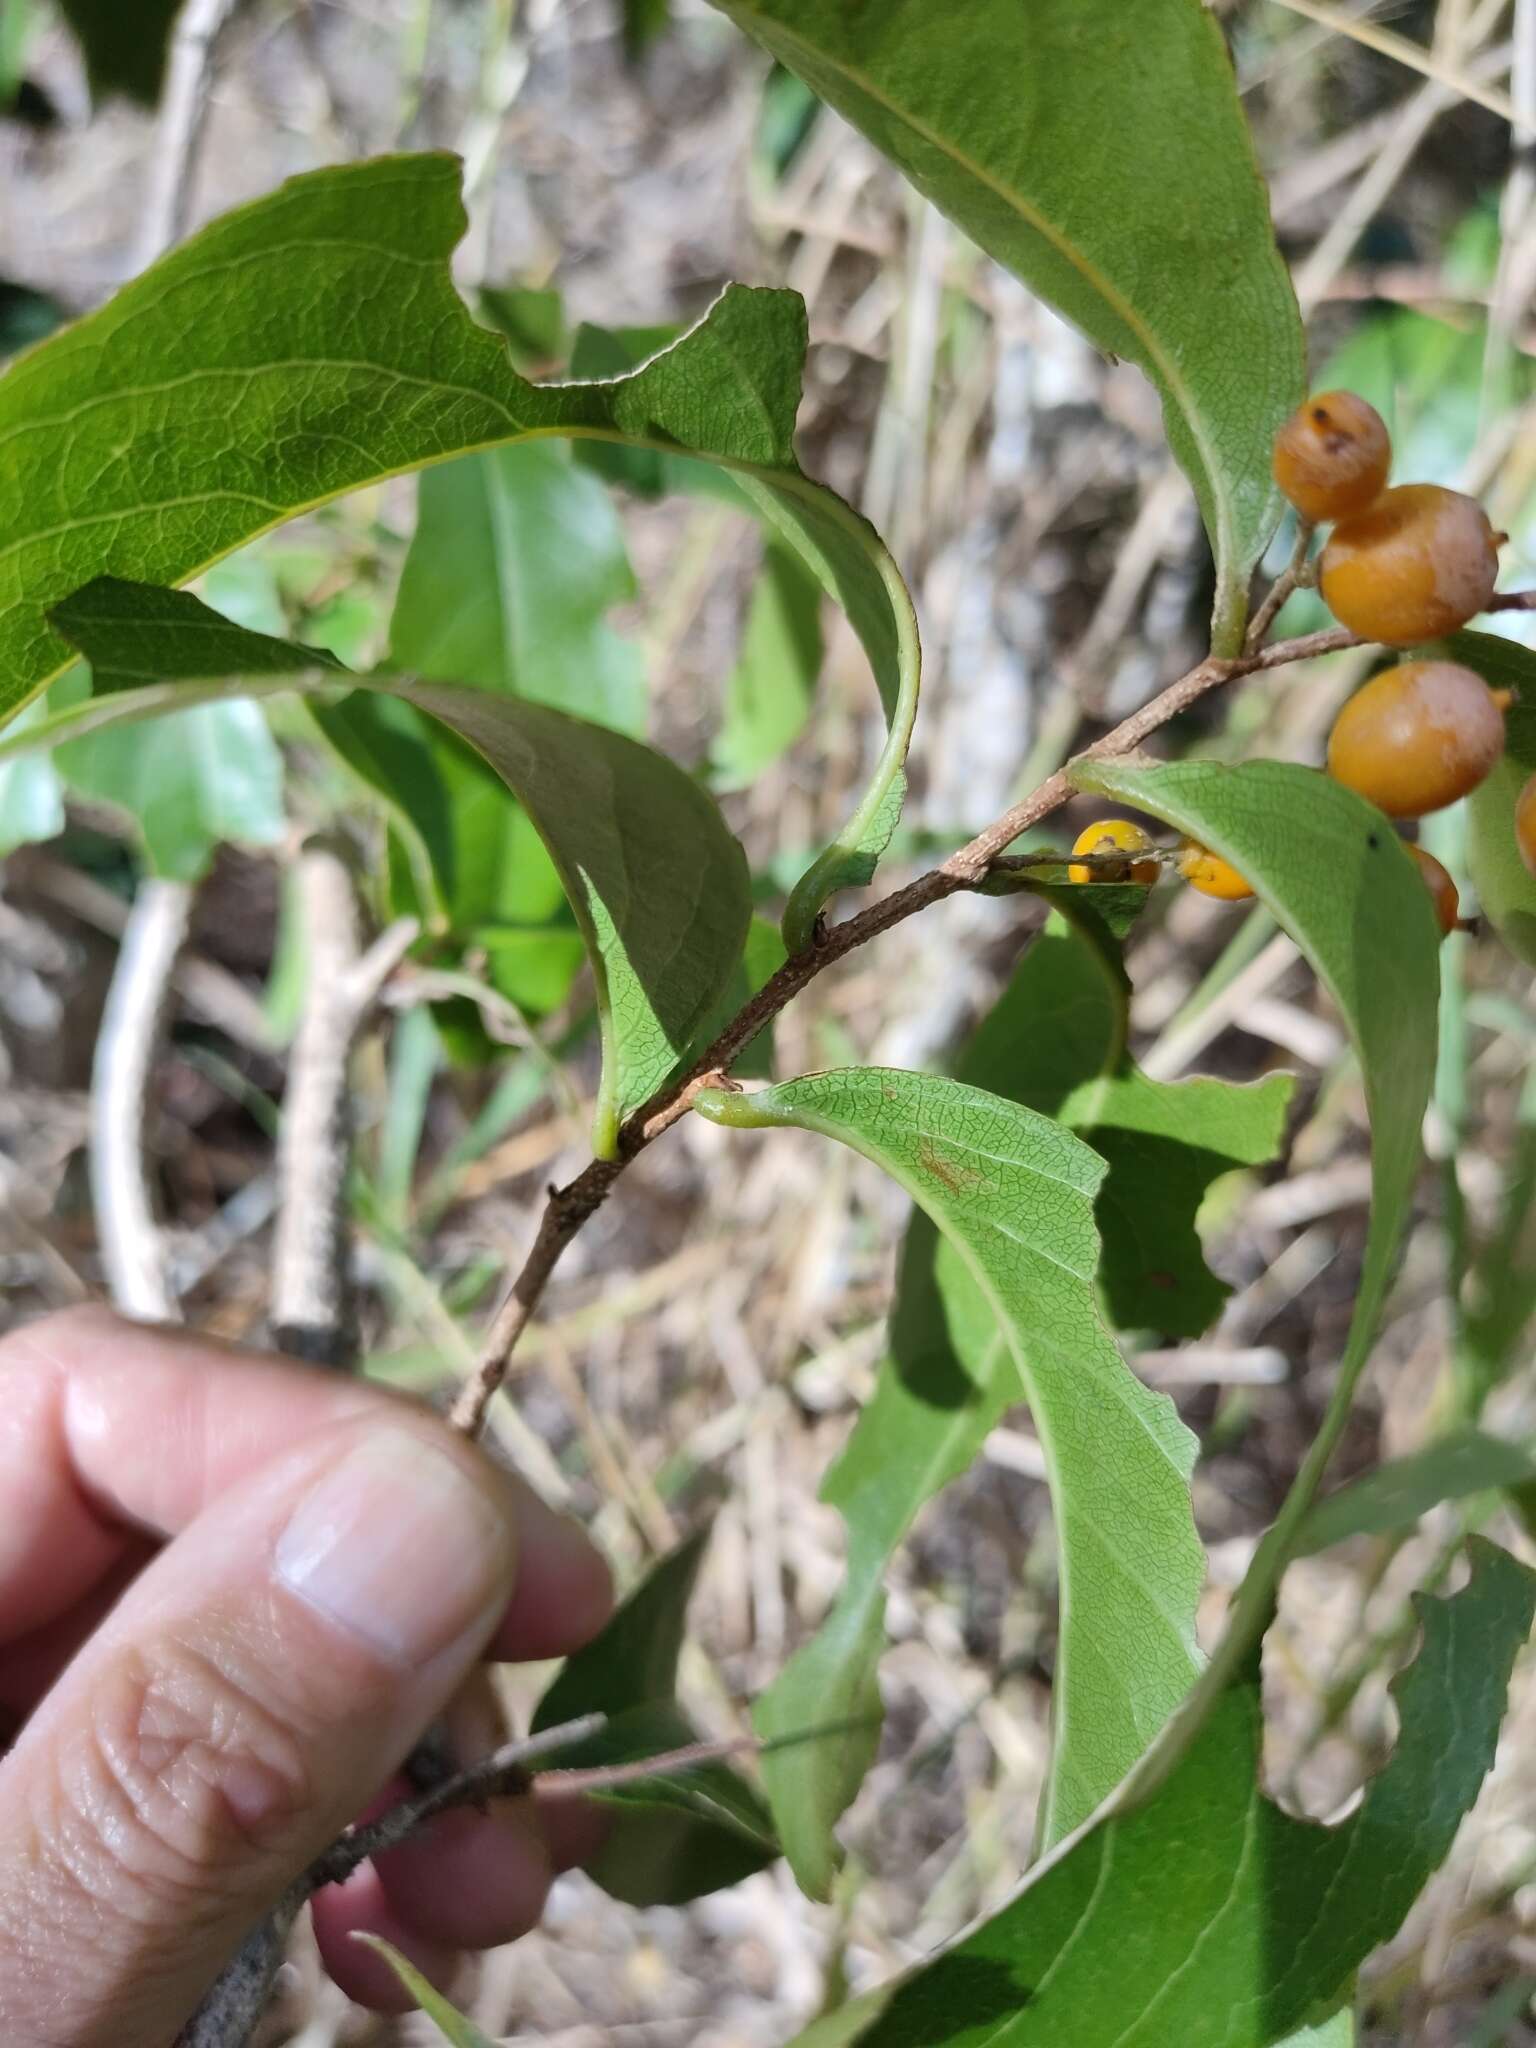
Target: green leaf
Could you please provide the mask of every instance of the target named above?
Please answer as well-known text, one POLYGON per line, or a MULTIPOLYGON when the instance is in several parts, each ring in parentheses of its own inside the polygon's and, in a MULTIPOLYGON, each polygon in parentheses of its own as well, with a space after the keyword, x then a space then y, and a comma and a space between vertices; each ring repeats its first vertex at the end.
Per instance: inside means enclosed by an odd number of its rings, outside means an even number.
POLYGON ((509 798, 506 783, 474 748, 402 699, 354 695, 341 702, 313 701, 309 712, 322 735, 351 770, 387 803, 403 846, 391 863, 390 896, 396 914, 418 914, 429 931, 469 936, 544 924, 561 910, 566 898, 559 876, 527 814, 509 798))
POLYGON ((1496 1225, 1477 1245, 1458 1306, 1460 1347, 1474 1413, 1479 1411, 1492 1388, 1525 1363, 1524 1333, 1536 1309, 1536 1118, 1536 1082, 1529 1067, 1508 1154, 1496 1225))
POLYGON ((644 726, 644 679, 639 647, 606 624, 606 611, 635 597, 635 584, 611 499, 596 480, 572 464, 566 452, 547 441, 486 450, 427 471, 420 478, 417 524, 404 566, 390 629, 390 665, 433 680, 470 684, 539 702, 638 736, 644 726))
MULTIPOLYGON (((1129 1305, 1136 1323, 1145 1292, 1168 1325, 1202 1328, 1227 1291, 1204 1264, 1194 1226, 1196 1207, 1213 1172, 1270 1157, 1278 1145, 1291 1086, 1289 1077, 1272 1075, 1255 1087, 1206 1080, 1168 1085, 1149 1082, 1126 1056, 1128 989, 1116 941, 1100 918, 1102 887, 1085 903, 1080 890, 1041 890, 1062 908, 1027 950, 1007 988, 977 1029, 957 1068, 957 1079, 1047 1116, 1080 1109, 1079 1132, 1110 1164, 1095 1207, 1102 1240, 1100 1281, 1112 1309, 1129 1305), (1104 1084, 1117 1091, 1113 1102, 1098 1096, 1104 1084)), ((849 1547, 844 1587, 818 1634, 800 1650, 759 1702, 757 1724, 766 1734, 801 1723, 820 1701, 850 1720, 867 1719, 872 1732, 862 1741, 790 1750, 764 1758, 765 1777, 787 1850, 806 1888, 823 1895, 832 1876, 832 1826, 856 1792, 873 1751, 880 1710, 875 1671, 884 1645, 882 1580, 887 1561, 924 1501, 970 1465, 989 1429, 1020 1392, 997 1327, 962 1275, 935 1273, 940 1238, 921 1210, 910 1223, 898 1272, 890 1351, 870 1401, 824 1484, 822 1498, 846 1517, 849 1547)))
POLYGON ((1511 949, 1528 964, 1536 965, 1536 880, 1521 860, 1514 829, 1515 804, 1527 780, 1536 770, 1536 651, 1495 634, 1464 631, 1451 636, 1436 650, 1472 668, 1494 687, 1515 690, 1519 699, 1507 710, 1505 751, 1491 772, 1468 799, 1468 866, 1482 910, 1511 949))
POLYGON ((37 0, 9 0, 9 4, 0 9, 0 110, 10 112, 18 89, 25 79, 27 61, 35 35, 42 22, 37 0))
MULTIPOLYGON (((746 509, 746 502, 729 474, 656 447, 580 440, 572 450, 575 461, 613 485, 620 486, 645 499, 657 499, 671 492, 691 494, 718 488, 728 501, 746 509)), ((584 321, 577 327, 571 349, 570 376, 584 380, 626 377, 678 341, 684 331, 676 325, 659 323, 612 328, 584 321)))
MULTIPOLYGON (((562 1767, 582 1768, 642 1758, 689 1745, 700 1738, 673 1698, 688 1606, 709 1535, 707 1526, 659 1561, 594 1640, 567 1660, 537 1705, 532 1733, 599 1711, 609 1717, 607 1727, 560 1756, 562 1767)), ((632 1905, 675 1904, 730 1884, 764 1867, 779 1854, 771 1820, 753 1788, 722 1761, 710 1760, 681 1775, 642 1780, 594 1796, 616 1809, 607 1838, 588 1872, 613 1895, 632 1905)))
POLYGON ((831 891, 868 878, 893 828, 918 687, 918 643, 910 598, 885 548, 864 520, 799 469, 792 443, 806 344, 805 307, 794 293, 729 286, 697 327, 629 375, 598 382, 534 385, 515 373, 504 341, 474 321, 452 287, 448 260, 465 224, 455 160, 434 155, 390 158, 310 173, 207 226, 88 317, 39 345, 0 382, 0 718, 27 702, 70 657, 48 620, 49 608, 98 575, 174 585, 294 514, 383 477, 489 447, 558 435, 697 457, 730 470, 749 499, 843 605, 869 657, 889 723, 888 742, 852 819, 791 895, 789 942, 802 943, 831 891))
POLYGON ((1294 1818, 1264 1799, 1257 1780, 1262 1722, 1255 1678, 1224 1691, 1193 1747, 1151 1804, 1099 1823, 1041 1862, 1008 1907, 894 1989, 879 2016, 857 2036, 863 2048, 1045 2048, 1165 2048, 1174 2042, 1208 2048, 1266 2048, 1325 2011, 1366 1955, 1395 1932, 1426 1880, 1443 1859, 1492 1762, 1510 1674, 1536 1609, 1536 1578, 1504 1552, 1474 1539, 1469 1585, 1449 1599, 1414 1598, 1424 1637, 1417 1660, 1392 1683, 1402 1729, 1393 1755, 1349 1818, 1333 1828, 1294 1818))
POLYGON ((275 845, 285 832, 282 757, 258 704, 248 701, 202 704, 161 720, 151 732, 129 725, 100 731, 54 749, 54 766, 67 787, 128 815, 141 841, 150 873, 189 883, 202 879, 221 844, 275 845))
POLYGON ((352 1937, 376 1951, 386 1962, 451 2048, 499 2048, 496 2044, 453 2006, 447 1998, 435 1989, 407 1958, 382 1937, 358 1931, 352 1937))
POLYGON ((1168 1770, 1268 1622, 1275 1586, 1340 1434, 1375 1335, 1410 1203, 1420 1155, 1420 1131, 1435 1072, 1440 935, 1427 892, 1398 835, 1374 807, 1315 770, 1261 760, 1234 767, 1198 762, 1147 766, 1101 761, 1080 763, 1071 773, 1075 784, 1144 810, 1214 849, 1238 869, 1302 950, 1339 1009, 1360 1061, 1372 1134, 1372 1196, 1368 1237, 1350 1327, 1328 1411, 1300 1472, 1239 1593, 1223 1640, 1190 1700, 1138 1771, 1140 1785, 1168 1770))
MULTIPOLYGON (((751 912, 746 861, 708 794, 668 760, 632 740, 550 709, 481 691, 375 676, 345 679, 408 703, 444 723, 484 757, 526 808, 558 869, 588 947, 598 993, 603 1060, 594 1142, 602 1156, 611 1153, 619 1122, 661 1085, 722 990, 740 956, 751 912)), ((81 651, 118 677, 133 673, 185 680, 185 696, 210 673, 243 679, 292 673, 293 684, 335 690, 336 667, 317 664, 313 651, 235 628, 188 594, 100 579, 54 610, 53 621, 81 651)), ((116 707, 131 716, 136 696, 158 711, 177 693, 160 688, 119 696, 116 707)), ((239 696, 250 684, 236 679, 211 694, 239 696)), ((330 715, 346 717, 346 700, 330 715)))
MULTIPOLYGON (((470 455, 422 473, 417 518, 391 622, 391 662, 397 668, 442 681, 463 682, 553 706, 638 737, 644 731, 644 673, 639 647, 606 622, 605 612, 636 594, 621 529, 607 491, 553 442, 529 442, 470 455)), ((337 716, 317 711, 317 723, 353 767, 366 775, 394 807, 403 829, 418 840, 417 888, 397 891, 396 914, 408 912, 412 893, 421 895, 420 866, 432 866, 427 922, 490 951, 490 980, 504 995, 533 1011, 549 1011, 567 994, 582 954, 558 925, 567 915, 560 877, 530 824, 474 752, 405 707, 380 700, 358 700, 337 716), (416 726, 415 745, 397 748, 375 728, 416 726), (391 760, 395 774, 382 782, 369 765, 391 760)))
POLYGON ((1059 907, 977 1033, 963 1078, 1059 1119, 1093 1146, 1109 1168, 1095 1211, 1103 1245, 1100 1276, 1106 1310, 1114 1326, 1192 1338, 1210 1327, 1230 1291, 1206 1265, 1196 1226, 1197 1211, 1212 1182, 1227 1171, 1270 1161, 1279 1150, 1294 1077, 1276 1073, 1248 1086, 1203 1077, 1172 1083, 1154 1081, 1141 1072, 1127 1052, 1129 986, 1116 941, 1083 891, 1070 887, 1038 891, 1059 907))
POLYGON ((765 548, 761 571, 755 584, 737 661, 726 686, 725 718, 712 750, 712 765, 719 782, 729 789, 747 786, 794 742, 804 727, 824 655, 820 621, 821 589, 794 551, 772 539, 765 548))
POLYGON ((1526 1485, 1536 1479, 1536 1459, 1527 1448, 1467 1425, 1455 1428, 1417 1452, 1376 1467, 1316 1503, 1300 1527, 1296 1554, 1311 1554, 1358 1534, 1379 1534, 1408 1527, 1441 1502, 1462 1499, 1476 1493, 1526 1485))
POLYGON ((1200 0, 952 0, 936 22, 929 0, 886 0, 876 7, 845 0, 714 0, 718 6, 862 132, 983 248, 1074 321, 1106 352, 1139 363, 1158 387, 1171 446, 1195 488, 1217 561, 1216 650, 1232 653, 1241 642, 1249 576, 1277 522, 1280 505, 1269 475, 1273 433, 1304 394, 1304 351, 1298 307, 1279 253, 1219 24, 1200 0))
MULTIPOLYGON (((768 1736, 814 1717, 841 1719, 873 1703, 870 1647, 880 1623, 880 1569, 916 1504, 969 1459, 977 1436, 1009 1401, 1028 1399, 1044 1450, 1057 1522, 1062 1594, 1054 1716, 1056 1737, 1042 1831, 1053 1840, 1083 1819, 1138 1756, 1195 1678, 1194 1612, 1205 1569, 1188 1496, 1194 1444, 1166 1397, 1149 1392, 1130 1373, 1099 1318, 1093 1290, 1099 1249, 1091 1210, 1105 1167, 1081 1141, 1046 1117, 957 1081, 884 1069, 846 1069, 746 1095, 705 1092, 695 1104, 701 1115, 736 1128, 795 1124, 841 1141, 872 1159, 908 1190, 939 1236, 932 1250, 915 1228, 905 1250, 893 1349, 902 1371, 888 1376, 825 1490, 850 1525, 849 1576, 834 1619, 763 1703, 758 1726, 768 1736), (817 1705, 816 1677, 829 1681, 817 1705)), ((810 1887, 823 1892, 830 1869, 826 1829, 868 1761, 869 1742, 850 1738, 841 1750, 827 1743, 808 1815, 774 1792, 787 1852, 810 1887)), ((784 1759, 764 1759, 770 1782, 784 1759)))
MULTIPOLYGON (((63 829, 65 819, 62 788, 52 762, 42 753, 24 753, 10 759, 0 759, 0 857, 23 844, 49 840, 63 829)), ((13 728, 25 744, 26 733, 42 723, 43 704, 39 703, 27 708, 13 728)))
POLYGON ((158 101, 164 78, 172 28, 183 0, 138 0, 126 7, 121 0, 58 0, 59 7, 81 44, 93 97, 122 93, 150 107, 158 101))

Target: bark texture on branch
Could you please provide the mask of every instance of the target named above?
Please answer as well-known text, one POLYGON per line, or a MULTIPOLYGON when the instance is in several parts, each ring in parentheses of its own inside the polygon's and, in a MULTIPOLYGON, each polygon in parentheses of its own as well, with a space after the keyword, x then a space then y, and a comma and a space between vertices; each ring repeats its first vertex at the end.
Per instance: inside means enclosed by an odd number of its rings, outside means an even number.
POLYGON ((305 996, 291 1054, 277 1148, 278 1210, 274 1242, 270 1316, 276 1348, 310 1362, 345 1368, 353 1362, 357 1347, 347 1196, 353 1134, 350 1069, 353 1046, 386 979, 416 934, 409 920, 391 927, 365 951, 354 874, 341 844, 317 837, 299 855, 296 878, 305 957, 305 996))

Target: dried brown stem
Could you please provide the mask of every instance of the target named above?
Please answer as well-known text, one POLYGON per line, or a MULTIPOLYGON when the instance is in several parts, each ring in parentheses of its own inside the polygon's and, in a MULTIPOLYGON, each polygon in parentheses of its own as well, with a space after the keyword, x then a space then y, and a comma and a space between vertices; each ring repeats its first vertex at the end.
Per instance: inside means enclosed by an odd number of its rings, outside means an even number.
MULTIPOLYGON (((457 1771, 426 1792, 402 1802, 340 1837, 312 1864, 302 1880, 308 1893, 344 1880, 366 1860, 411 1838, 440 1813, 462 1805, 483 1805, 493 1799, 515 1796, 529 1791, 534 1775, 529 1767, 539 1759, 583 1741, 600 1732, 607 1722, 604 1714, 594 1713, 502 1745, 489 1755, 457 1771)), ((611 1774, 600 1769, 557 1774, 582 1781, 580 1790, 600 1789, 594 1781, 608 1782, 611 1774)), ((685 1766, 669 1755, 647 1760, 634 1775, 680 1769, 685 1766)))
MULTIPOLYGON (((527 1790, 532 1780, 527 1766, 539 1757, 571 1745, 602 1729, 604 1715, 588 1716, 507 1745, 421 1795, 342 1835, 288 1887, 267 1914, 258 1922, 210 1988, 178 2036, 174 2048, 245 2048, 258 2029, 286 1954, 288 1938, 303 1906, 323 1886, 342 1881, 370 1856, 406 1840, 443 1810, 527 1790)), ((648 1762, 653 1773, 684 1767, 665 1755, 648 1762)), ((573 1772, 570 1776, 585 1779, 603 1773, 573 1772)))
MULTIPOLYGON (((616 1158, 593 1161, 566 1187, 551 1190, 533 1246, 486 1335, 475 1367, 454 1405, 451 1420, 465 1434, 476 1435, 507 1372, 510 1358, 564 1249, 600 1205, 628 1163, 683 1117, 703 1086, 717 1085, 756 1034, 829 965, 922 909, 984 882, 993 865, 1018 836, 1064 804, 1074 792, 1067 769, 1060 770, 935 868, 839 924, 823 929, 749 1000, 690 1069, 633 1112, 620 1129, 616 1158)), ((1207 658, 1085 749, 1078 761, 1125 755, 1212 689, 1245 675, 1362 644, 1358 636, 1338 627, 1253 650, 1233 659, 1207 658)))

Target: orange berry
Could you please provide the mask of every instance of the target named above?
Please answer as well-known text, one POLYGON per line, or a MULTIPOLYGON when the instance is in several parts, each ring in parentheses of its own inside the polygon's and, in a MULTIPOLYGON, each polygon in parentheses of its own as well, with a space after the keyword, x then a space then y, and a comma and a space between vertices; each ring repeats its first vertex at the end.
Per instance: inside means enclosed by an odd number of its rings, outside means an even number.
POLYGON ((1334 391, 1318 395, 1301 406, 1282 427, 1274 440, 1273 473, 1280 489, 1306 520, 1315 522, 1342 519, 1369 506, 1385 488, 1391 460, 1391 443, 1386 425, 1375 408, 1352 392, 1334 391))
MULTIPOLYGON (((1077 836, 1072 849, 1074 855, 1092 854, 1139 853, 1151 850, 1153 842, 1142 828, 1128 819, 1108 818, 1089 825, 1077 836)), ((1156 861, 1125 861, 1101 866, 1073 865, 1069 867, 1069 881, 1076 884, 1129 881, 1150 886, 1159 879, 1159 867, 1156 861)))
POLYGON ((1178 864, 1180 875, 1198 892, 1222 901, 1239 901, 1251 897, 1254 892, 1242 876, 1225 859, 1187 838, 1182 844, 1178 864))
POLYGON ((1395 817, 1415 818, 1448 805, 1471 791, 1486 777, 1499 757, 1504 743, 1504 722, 1499 699, 1473 671, 1453 662, 1426 660, 1401 663, 1376 675, 1344 705, 1330 735, 1326 757, 1330 775, 1395 817))
POLYGON ((1415 861, 1430 892, 1436 916, 1443 936, 1447 936, 1458 927, 1460 909, 1458 892, 1454 880, 1440 861, 1420 845, 1409 843, 1406 848, 1415 861))
POLYGON ((1532 775, 1523 785, 1516 800, 1514 814, 1515 836, 1520 856, 1527 870, 1536 876, 1536 775, 1532 775))
POLYGON ((1337 525, 1321 555, 1319 577, 1323 598, 1339 622, 1365 638, 1391 645, 1408 646, 1453 631, 1485 608, 1493 592, 1498 569, 1496 536, 1484 511, 1474 499, 1439 486, 1420 484, 1395 487, 1383 493, 1370 507, 1337 525))

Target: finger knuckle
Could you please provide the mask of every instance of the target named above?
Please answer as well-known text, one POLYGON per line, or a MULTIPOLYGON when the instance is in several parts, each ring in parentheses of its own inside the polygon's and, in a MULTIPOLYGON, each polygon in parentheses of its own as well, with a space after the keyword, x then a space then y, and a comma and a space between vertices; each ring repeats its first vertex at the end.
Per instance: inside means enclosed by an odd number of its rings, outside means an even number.
POLYGON ((280 1850, 313 1796, 303 1746, 296 1734, 205 1652, 180 1645, 126 1657, 92 1698, 77 1754, 64 1762, 60 1791, 70 1821, 63 1845, 69 1859, 88 1870, 104 1861, 128 1881, 128 1893, 158 1908, 207 1898, 226 1868, 248 1878, 250 1856, 266 1857, 280 1850))

